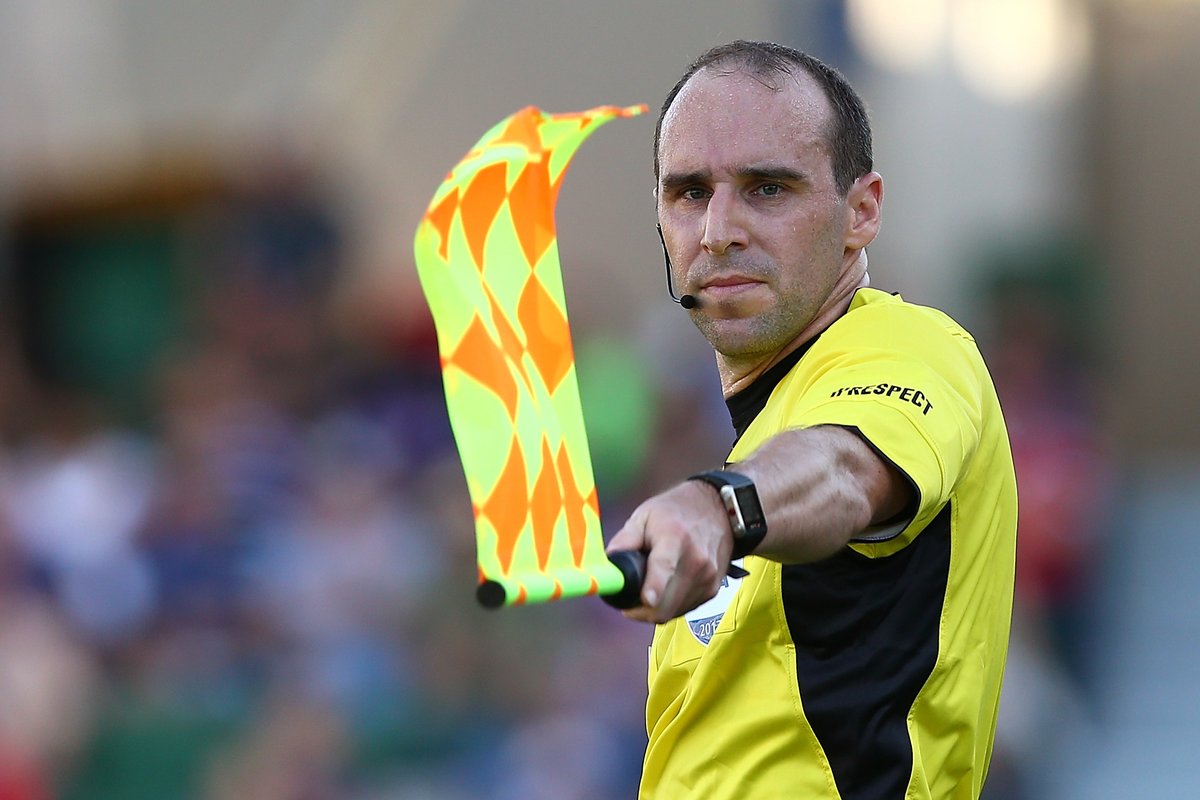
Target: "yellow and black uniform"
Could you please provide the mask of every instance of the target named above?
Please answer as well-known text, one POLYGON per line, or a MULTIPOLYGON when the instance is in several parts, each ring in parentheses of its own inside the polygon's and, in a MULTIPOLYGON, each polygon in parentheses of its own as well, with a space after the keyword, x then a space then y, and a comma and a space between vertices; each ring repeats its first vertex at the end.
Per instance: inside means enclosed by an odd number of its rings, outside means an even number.
POLYGON ((733 465, 783 430, 827 424, 854 429, 913 484, 916 500, 902 523, 865 532, 834 557, 815 563, 785 565, 751 555, 743 562, 750 575, 727 583, 709 603, 656 629, 650 657, 647 721, 649 738, 640 797, 650 800, 773 800, 777 798, 816 800, 945 800, 978 797, 990 759, 1010 625, 1015 559, 1016 486, 1007 434, 992 381, 970 335, 944 314, 875 290, 857 291, 848 311, 814 340, 727 401, 739 437, 728 459, 733 465))

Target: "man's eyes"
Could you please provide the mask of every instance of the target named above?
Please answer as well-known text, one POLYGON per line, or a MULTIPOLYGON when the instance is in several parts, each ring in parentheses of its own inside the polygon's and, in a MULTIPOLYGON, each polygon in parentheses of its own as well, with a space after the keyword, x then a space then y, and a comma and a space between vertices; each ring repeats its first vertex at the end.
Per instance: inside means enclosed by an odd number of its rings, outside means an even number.
MULTIPOLYGON (((707 200, 712 194, 711 190, 705 187, 695 186, 679 190, 675 195, 680 199, 691 202, 707 200)), ((757 196, 772 198, 783 194, 786 190, 783 185, 776 183, 763 183, 753 188, 750 193, 757 196)))

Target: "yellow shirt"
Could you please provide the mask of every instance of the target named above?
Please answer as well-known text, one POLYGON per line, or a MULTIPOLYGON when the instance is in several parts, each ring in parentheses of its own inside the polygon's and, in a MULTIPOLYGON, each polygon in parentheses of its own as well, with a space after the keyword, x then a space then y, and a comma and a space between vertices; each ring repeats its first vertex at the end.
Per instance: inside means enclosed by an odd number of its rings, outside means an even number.
POLYGON ((785 429, 832 424, 854 429, 912 482, 918 500, 909 518, 889 529, 866 531, 838 554, 818 563, 785 565, 751 555, 743 561, 749 577, 728 580, 715 598, 689 614, 657 628, 650 654, 647 712, 648 741, 640 796, 646 800, 794 800, 878 800, 882 798, 942 800, 979 797, 991 753, 1011 616, 1015 556, 1016 486, 1007 434, 992 381, 971 336, 943 313, 868 288, 857 292, 848 311, 808 346, 728 401, 740 435, 728 459, 734 464, 785 429))

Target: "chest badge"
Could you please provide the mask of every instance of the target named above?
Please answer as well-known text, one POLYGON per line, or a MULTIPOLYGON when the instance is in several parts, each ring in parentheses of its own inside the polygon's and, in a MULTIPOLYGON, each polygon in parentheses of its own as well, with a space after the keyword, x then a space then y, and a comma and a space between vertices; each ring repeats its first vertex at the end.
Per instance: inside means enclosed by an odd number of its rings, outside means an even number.
MULTIPOLYGON (((716 595, 696 608, 684 615, 684 619, 694 637, 703 645, 707 646, 710 642, 742 582, 742 578, 736 578, 727 576, 723 578, 721 586, 716 595)), ((740 567, 742 563, 740 559, 733 563, 740 567)))

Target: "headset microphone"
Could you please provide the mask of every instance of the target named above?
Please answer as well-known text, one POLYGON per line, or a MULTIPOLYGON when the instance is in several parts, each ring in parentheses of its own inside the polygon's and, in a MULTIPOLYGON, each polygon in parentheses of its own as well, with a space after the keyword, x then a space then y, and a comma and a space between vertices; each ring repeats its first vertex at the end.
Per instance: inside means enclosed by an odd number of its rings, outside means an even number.
POLYGON ((663 249, 667 287, 670 298, 687 311, 700 305, 700 300, 696 296, 689 294, 685 294, 680 297, 676 296, 674 291, 670 258, 665 243, 665 239, 662 232, 661 225, 657 225, 657 229, 663 249))

